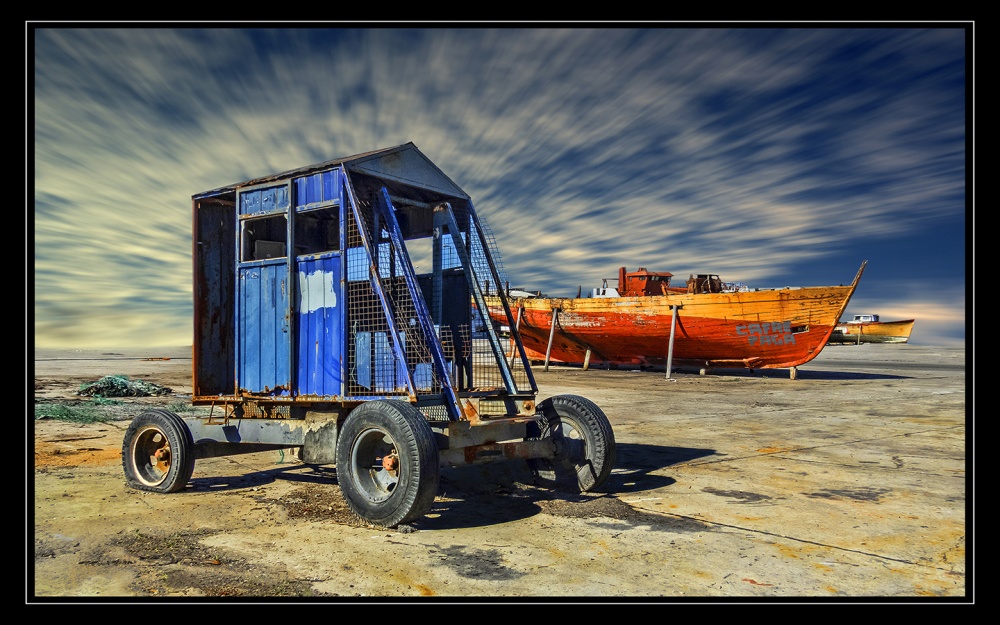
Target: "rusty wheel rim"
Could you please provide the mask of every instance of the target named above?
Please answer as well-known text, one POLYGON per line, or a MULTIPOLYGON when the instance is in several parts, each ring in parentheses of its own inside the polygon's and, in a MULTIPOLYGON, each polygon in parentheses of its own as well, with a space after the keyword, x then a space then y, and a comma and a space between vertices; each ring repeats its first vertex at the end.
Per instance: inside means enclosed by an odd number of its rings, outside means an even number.
POLYGON ((130 446, 130 459, 136 478, 145 485, 153 487, 163 483, 166 478, 171 466, 171 453, 169 441, 166 433, 157 427, 147 426, 136 433, 130 446))

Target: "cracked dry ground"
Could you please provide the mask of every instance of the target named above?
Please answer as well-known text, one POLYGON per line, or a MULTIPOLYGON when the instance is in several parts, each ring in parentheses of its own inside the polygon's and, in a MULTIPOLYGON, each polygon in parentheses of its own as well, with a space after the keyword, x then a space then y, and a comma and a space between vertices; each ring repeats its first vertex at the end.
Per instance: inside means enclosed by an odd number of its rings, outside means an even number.
POLYGON ((444 470, 431 514, 392 530, 367 527, 353 518, 342 501, 334 467, 305 465, 290 453, 265 452, 198 460, 189 487, 169 496, 127 489, 119 457, 122 438, 131 418, 148 406, 182 411, 191 394, 190 360, 105 354, 36 359, 35 402, 89 403, 74 392, 104 375, 123 373, 174 389, 172 397, 131 398, 100 407, 105 420, 87 426, 41 418, 34 423, 33 526, 27 552, 34 597, 39 600, 130 598, 178 601, 253 601, 261 598, 369 601, 373 598, 621 600, 631 598, 962 598, 965 594, 964 356, 935 348, 883 351, 884 361, 870 362, 873 351, 832 351, 824 369, 804 371, 792 382, 784 375, 679 375, 670 380, 649 372, 555 369, 546 373, 541 398, 569 392, 590 398, 609 415, 617 439, 618 459, 605 491, 583 495, 560 494, 534 484, 524 464, 444 470))
MULTIPOLYGON (((144 398, 106 408, 108 422, 83 425, 44 419, 37 422, 34 452, 36 528, 34 550, 35 570, 44 573, 35 582, 39 596, 59 596, 58 588, 75 587, 82 594, 126 596, 228 598, 361 596, 372 591, 358 592, 350 579, 360 572, 358 565, 346 564, 339 568, 347 582, 328 592, 316 587, 314 575, 289 566, 282 557, 268 557, 274 541, 263 541, 240 548, 227 544, 225 537, 231 533, 255 532, 263 527, 280 527, 285 534, 302 532, 303 540, 316 529, 328 535, 339 526, 344 532, 373 531, 385 540, 419 531, 420 521, 393 529, 373 528, 355 517, 341 497, 334 468, 301 464, 292 453, 265 453, 200 461, 185 493, 166 495, 138 492, 125 487, 121 471, 121 440, 129 421, 122 416, 149 406, 163 406, 164 399, 144 398), (122 508, 148 507, 149 512, 123 524, 115 519, 122 508), (221 479, 199 478, 201 466, 210 463, 230 475, 221 479), (86 581, 86 576, 111 579, 111 587, 91 588, 86 581), (64 564, 50 585, 44 578, 57 560, 64 564), (60 521, 49 532, 45 517, 58 508, 60 521), (244 459, 252 456, 255 464, 242 473, 244 459), (190 496, 199 498, 198 503, 182 504, 181 500, 190 496), (260 462, 265 471, 254 470, 260 462)), ((451 523, 463 524, 462 516, 472 515, 471 524, 488 523, 482 517, 504 518, 504 509, 515 508, 569 518, 606 518, 635 523, 648 516, 661 523, 668 519, 639 512, 617 499, 601 495, 567 495, 531 485, 528 471, 514 477, 498 475, 471 488, 444 473, 434 513, 448 514, 451 523), (457 500, 465 512, 449 510, 457 500)), ((502 580, 511 574, 503 556, 489 549, 438 546, 439 555, 461 578, 502 580)), ((398 561, 385 568, 401 567, 398 561)))

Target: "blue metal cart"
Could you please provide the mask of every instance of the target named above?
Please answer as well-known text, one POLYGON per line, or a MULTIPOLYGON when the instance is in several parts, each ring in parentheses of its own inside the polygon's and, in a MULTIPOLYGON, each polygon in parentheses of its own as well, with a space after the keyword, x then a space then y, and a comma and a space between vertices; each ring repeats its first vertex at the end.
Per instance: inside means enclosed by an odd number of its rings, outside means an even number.
POLYGON ((183 417, 166 410, 150 410, 135 416, 124 436, 122 458, 128 486, 163 494, 182 490, 192 477, 195 459, 294 447, 303 463, 335 464, 337 481, 352 512, 368 523, 389 528, 415 520, 430 511, 438 489, 441 468, 502 460, 526 461, 540 482, 581 492, 595 490, 605 484, 615 462, 615 438, 607 417, 591 400, 561 394, 536 403, 537 388, 490 249, 489 241, 469 196, 410 142, 226 186, 192 196, 194 294, 193 405, 210 407, 209 416, 183 417), (497 302, 504 310, 511 336, 502 338, 486 310, 497 302))

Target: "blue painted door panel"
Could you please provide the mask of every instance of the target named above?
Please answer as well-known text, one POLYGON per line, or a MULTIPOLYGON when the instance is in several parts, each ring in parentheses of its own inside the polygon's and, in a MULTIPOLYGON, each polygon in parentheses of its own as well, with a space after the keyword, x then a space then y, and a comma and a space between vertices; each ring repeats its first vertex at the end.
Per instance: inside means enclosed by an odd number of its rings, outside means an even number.
POLYGON ((300 258, 298 265, 299 304, 297 321, 298 343, 298 368, 297 373, 298 395, 325 396, 339 396, 343 394, 342 381, 342 360, 343 336, 339 306, 343 305, 341 294, 341 258, 339 254, 300 258))
POLYGON ((284 260, 275 263, 241 267, 239 271, 239 328, 238 387, 249 392, 288 395, 290 387, 289 351, 290 346, 287 265, 284 260))

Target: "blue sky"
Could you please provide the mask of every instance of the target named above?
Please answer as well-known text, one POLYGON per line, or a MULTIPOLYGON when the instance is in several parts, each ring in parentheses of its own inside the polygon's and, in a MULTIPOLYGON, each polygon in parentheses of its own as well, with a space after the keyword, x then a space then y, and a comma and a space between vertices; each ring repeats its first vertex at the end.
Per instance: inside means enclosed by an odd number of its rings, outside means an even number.
POLYGON ((36 348, 126 348, 192 344, 191 195, 227 184, 411 141, 467 193, 494 232, 511 285, 566 297, 616 277, 618 266, 673 272, 679 279, 701 272, 757 287, 847 284, 866 258, 869 264, 846 313, 879 313, 884 320, 916 318, 911 344, 964 346, 972 221, 970 149, 971 23, 905 24, 694 25, 661 23, 637 27, 554 25, 249 28, 253 24, 198 28, 177 24, 94 25, 41 23, 26 26, 28 185, 33 184, 34 206, 28 224, 34 247, 33 288, 28 295, 36 348))

